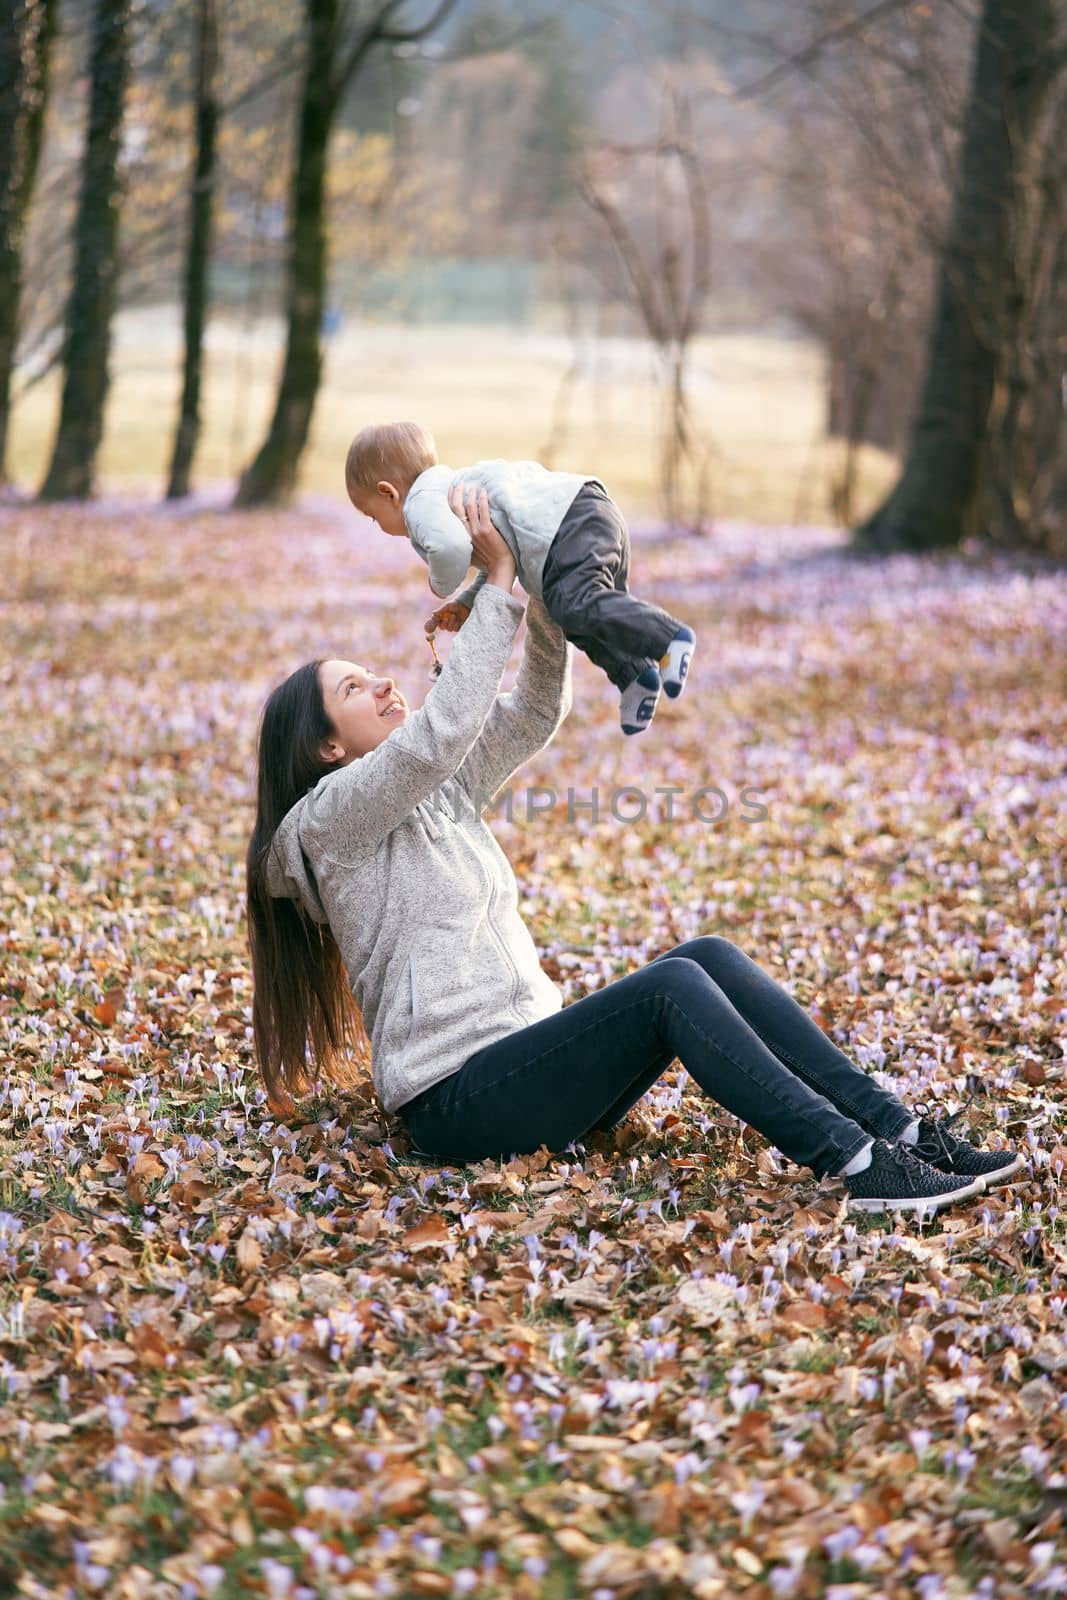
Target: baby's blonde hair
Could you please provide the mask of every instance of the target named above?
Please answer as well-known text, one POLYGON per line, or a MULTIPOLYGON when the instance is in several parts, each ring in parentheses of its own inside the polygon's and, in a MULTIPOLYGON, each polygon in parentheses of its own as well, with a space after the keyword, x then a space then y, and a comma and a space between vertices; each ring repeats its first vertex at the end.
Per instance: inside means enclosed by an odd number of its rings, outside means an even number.
POLYGON ((437 463, 436 445, 432 435, 416 421, 389 424, 369 425, 359 431, 350 445, 346 460, 345 475, 346 487, 351 500, 359 490, 372 490, 383 477, 407 488, 421 472, 437 463))

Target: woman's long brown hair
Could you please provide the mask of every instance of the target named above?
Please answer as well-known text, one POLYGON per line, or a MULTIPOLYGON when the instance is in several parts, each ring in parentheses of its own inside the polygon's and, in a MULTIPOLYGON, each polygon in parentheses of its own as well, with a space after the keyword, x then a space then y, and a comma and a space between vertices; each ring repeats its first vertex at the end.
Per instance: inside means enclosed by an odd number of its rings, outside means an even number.
POLYGON ((272 692, 263 709, 258 742, 257 813, 246 856, 246 886, 249 942, 253 977, 253 1034, 256 1057, 269 1099, 281 1109, 291 1104, 290 1097, 315 1087, 322 1073, 337 1087, 348 1087, 358 1080, 356 1056, 365 1067, 370 1047, 341 955, 328 925, 316 923, 295 900, 272 897, 267 884, 267 860, 276 829, 290 809, 335 765, 323 759, 319 747, 334 730, 325 710, 316 660, 302 666, 272 692))

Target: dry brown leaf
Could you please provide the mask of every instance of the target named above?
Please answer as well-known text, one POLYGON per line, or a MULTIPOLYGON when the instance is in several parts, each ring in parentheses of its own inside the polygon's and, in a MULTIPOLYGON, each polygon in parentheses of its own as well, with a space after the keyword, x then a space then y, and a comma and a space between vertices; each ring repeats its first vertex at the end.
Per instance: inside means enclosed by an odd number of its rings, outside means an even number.
POLYGON ((553 1537, 558 1546, 566 1554, 576 1559, 586 1558, 598 1552, 600 1548, 596 1542, 574 1527, 566 1526, 553 1529, 553 1537))
POLYGON ((401 1249, 415 1251, 429 1247, 439 1246, 449 1242, 451 1238, 451 1232, 445 1219, 436 1214, 425 1219, 403 1235, 399 1243, 401 1249))
POLYGON ((236 1252, 237 1263, 243 1272, 248 1273, 254 1272, 262 1265, 263 1255, 261 1247, 258 1240, 250 1229, 246 1228, 241 1235, 237 1243, 236 1252))
POLYGON ((782 1322, 796 1324, 806 1329, 820 1329, 826 1326, 827 1314, 825 1306, 809 1301, 794 1301, 782 1309, 781 1318, 782 1322))

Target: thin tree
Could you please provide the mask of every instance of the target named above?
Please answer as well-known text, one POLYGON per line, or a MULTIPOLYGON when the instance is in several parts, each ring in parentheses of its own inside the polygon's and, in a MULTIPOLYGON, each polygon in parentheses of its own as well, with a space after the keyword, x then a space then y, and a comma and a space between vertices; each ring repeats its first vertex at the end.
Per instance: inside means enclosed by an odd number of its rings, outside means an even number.
POLYGON ((711 288, 710 198, 690 128, 690 108, 685 95, 673 88, 667 92, 669 123, 663 137, 653 144, 602 146, 578 173, 578 191, 592 211, 602 220, 613 245, 620 281, 657 351, 664 373, 667 418, 663 436, 660 471, 661 495, 665 517, 672 526, 687 522, 692 533, 707 532, 708 450, 699 439, 689 410, 686 366, 711 288), (642 221, 632 221, 593 170, 597 163, 614 171, 622 160, 653 161, 652 191, 659 211, 651 243, 642 248, 642 221), (687 461, 695 472, 696 486, 691 515, 682 516, 682 469, 687 461), (665 164, 679 164, 683 197, 674 207, 667 203, 665 164))
POLYGON ((167 499, 179 498, 189 493, 191 468, 199 438, 203 340, 208 302, 208 281, 214 206, 218 113, 217 88, 218 38, 216 0, 197 0, 196 79, 195 121, 196 129, 196 151, 189 211, 189 225, 184 276, 184 355, 182 392, 167 493, 167 499))
POLYGON ((22 247, 26 217, 34 189, 42 144, 49 85, 52 45, 56 30, 57 0, 0 0, 0 481, 4 481, 12 379, 19 334, 22 275, 22 247))
POLYGON ((1026 313, 1026 287, 1020 274, 1020 244, 1027 234, 1026 216, 1033 199, 1033 176, 1044 112, 1055 74, 1057 9, 1056 0, 984 0, 976 41, 952 214, 940 265, 936 302, 929 334, 925 373, 902 475, 886 501, 855 533, 857 547, 878 549, 953 546, 980 534, 998 391, 1026 313))
POLYGON ((345 94, 372 51, 386 45, 415 42, 429 35, 454 7, 458 0, 439 0, 425 22, 405 28, 391 25, 403 0, 378 0, 369 16, 355 23, 354 35, 346 46, 342 40, 353 31, 347 0, 306 0, 307 52, 299 111, 297 150, 291 190, 286 295, 287 343, 272 421, 260 450, 242 475, 235 499, 236 507, 276 502, 292 490, 310 427, 322 369, 321 329, 327 278, 326 185, 330 137, 345 94))
POLYGON ((111 317, 114 306, 121 184, 119 166, 123 118, 129 74, 129 28, 131 0, 96 0, 92 26, 88 125, 75 230, 73 278, 67 304, 64 344, 64 380, 60 416, 51 462, 39 495, 44 501, 88 497, 92 492, 95 461, 102 435, 104 411, 108 391, 111 317))

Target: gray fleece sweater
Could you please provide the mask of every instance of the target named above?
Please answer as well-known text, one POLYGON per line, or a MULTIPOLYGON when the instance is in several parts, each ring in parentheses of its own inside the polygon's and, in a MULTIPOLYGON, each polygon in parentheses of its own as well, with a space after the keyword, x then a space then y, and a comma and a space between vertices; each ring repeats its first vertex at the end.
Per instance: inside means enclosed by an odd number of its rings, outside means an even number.
POLYGON ((439 1080, 456 1072, 473 1052, 562 1008, 562 993, 541 969, 535 944, 517 909, 517 886, 510 866, 480 812, 521 764, 549 742, 570 709, 573 648, 537 598, 528 600, 526 640, 516 684, 507 694, 498 692, 524 608, 520 598, 494 584, 483 586, 426 701, 374 750, 324 777, 286 815, 276 832, 267 864, 270 893, 296 900, 314 921, 328 924, 341 952, 371 1043, 374 1086, 383 1108, 391 1113, 439 1080))

